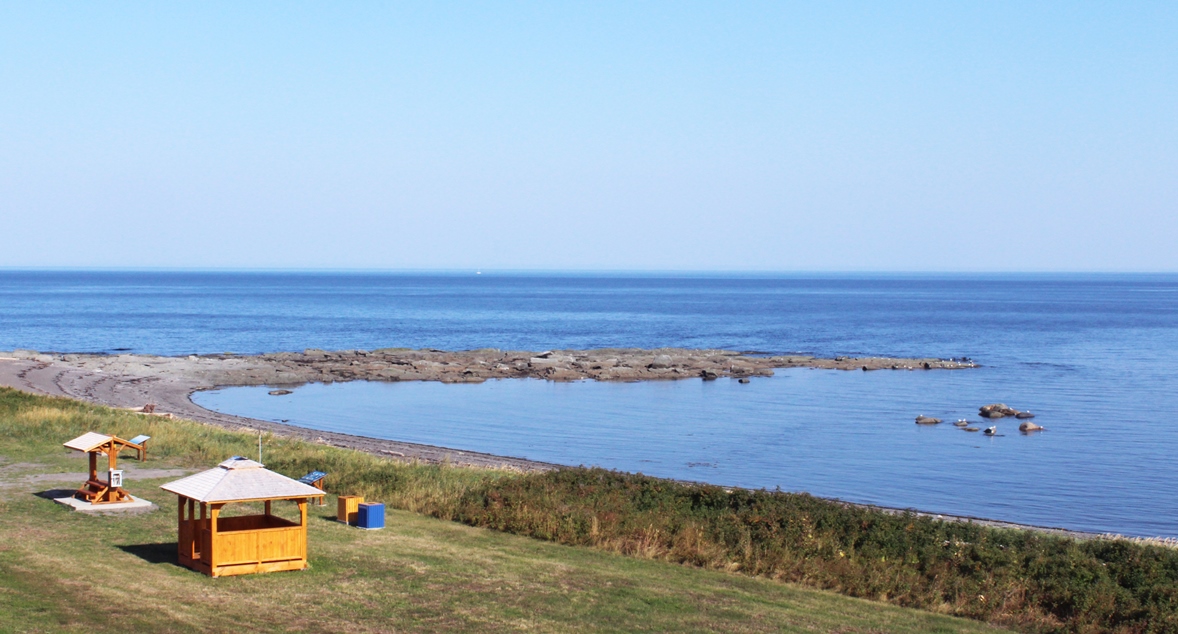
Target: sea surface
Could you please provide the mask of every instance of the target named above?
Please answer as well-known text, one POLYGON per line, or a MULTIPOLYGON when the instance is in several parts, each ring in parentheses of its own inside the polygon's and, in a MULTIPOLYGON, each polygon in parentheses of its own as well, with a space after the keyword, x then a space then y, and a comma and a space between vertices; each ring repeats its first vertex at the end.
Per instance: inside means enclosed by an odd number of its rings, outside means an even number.
POLYGON ((0 348, 68 352, 247 353, 305 349, 470 348, 529 349, 681 346, 780 354, 970 357, 983 366, 977 370, 855 372, 790 370, 743 385, 731 380, 620 384, 506 380, 473 385, 354 383, 306 386, 275 398, 260 388, 230 388, 196 395, 197 403, 220 411, 323 429, 570 464, 586 464, 719 484, 806 492, 860 502, 1092 531, 1178 537, 1178 275, 793 275, 375 274, 0 271, 0 348), (998 421, 998 437, 960 431, 948 423, 962 417, 978 422, 977 407, 994 401, 1035 412, 1047 432, 1021 435, 1014 420, 998 421), (917 413, 946 418, 940 427, 914 426, 917 413))

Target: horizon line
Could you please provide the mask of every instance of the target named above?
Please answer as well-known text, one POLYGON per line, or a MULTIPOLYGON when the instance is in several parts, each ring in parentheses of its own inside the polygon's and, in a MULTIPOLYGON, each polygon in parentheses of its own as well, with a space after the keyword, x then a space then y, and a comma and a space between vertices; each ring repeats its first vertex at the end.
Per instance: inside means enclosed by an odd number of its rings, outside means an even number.
POLYGON ((31 272, 124 273, 318 274, 455 275, 541 275, 574 276, 598 275, 607 276, 660 276, 679 277, 702 276, 801 276, 806 275, 829 276, 841 275, 856 276, 1065 276, 1157 276, 1178 275, 1178 270, 1001 270, 916 270, 894 269, 655 269, 533 268, 486 268, 464 267, 429 268, 327 267, 206 267, 30 266, 0 266, 0 273, 31 272))

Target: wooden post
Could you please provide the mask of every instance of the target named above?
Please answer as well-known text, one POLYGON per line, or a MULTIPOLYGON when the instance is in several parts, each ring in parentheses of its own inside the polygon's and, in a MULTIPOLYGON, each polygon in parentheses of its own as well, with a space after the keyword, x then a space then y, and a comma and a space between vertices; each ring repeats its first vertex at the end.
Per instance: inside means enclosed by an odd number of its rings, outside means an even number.
POLYGON ((185 556, 191 557, 191 543, 186 544, 184 539, 185 509, 185 498, 182 496, 178 496, 178 534, 177 549, 178 559, 182 561, 185 556))
POLYGON ((210 575, 217 576, 216 571, 217 559, 216 561, 217 551, 216 545, 217 539, 217 526, 219 513, 223 504, 211 504, 210 523, 210 542, 208 546, 209 552, 209 557, 210 575))
POLYGON ((267 499, 264 503, 264 511, 265 515, 269 516, 272 514, 271 511, 271 501, 267 499))
POLYGON ((203 534, 205 513, 205 507, 204 503, 199 503, 190 498, 188 502, 188 521, 191 528, 192 540, 192 558, 194 562, 203 561, 205 554, 205 546, 203 534))
POLYGON ((89 462, 89 480, 97 480, 97 452, 93 452, 88 452, 89 462))
POLYGON ((308 500, 304 498, 298 500, 298 504, 300 513, 301 533, 301 559, 305 561, 307 557, 307 504, 308 500))

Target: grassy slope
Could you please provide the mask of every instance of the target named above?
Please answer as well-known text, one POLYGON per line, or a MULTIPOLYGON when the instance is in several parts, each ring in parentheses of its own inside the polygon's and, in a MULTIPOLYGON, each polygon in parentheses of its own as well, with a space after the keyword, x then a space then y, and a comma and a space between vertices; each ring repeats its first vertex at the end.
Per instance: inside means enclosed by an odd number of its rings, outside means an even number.
MULTIPOLYGON (((65 454, 59 443, 90 428, 127 436, 144 430, 153 435, 152 458, 144 467, 183 466, 202 469, 233 453, 249 454, 254 439, 191 423, 151 419, 65 401, 38 398, 0 389, 0 622, 2 631, 223 631, 240 626, 263 631, 421 631, 455 630, 622 631, 721 630, 730 631, 949 632, 996 631, 982 624, 855 599, 781 583, 544 542, 397 511, 389 512, 388 530, 370 533, 332 523, 333 507, 311 508, 309 571, 212 580, 174 565, 174 501, 156 486, 170 479, 136 479, 129 460, 129 488, 135 494, 160 503, 163 510, 143 517, 91 517, 74 513, 33 495, 34 491, 79 485, 85 461, 65 454), (79 473, 78 481, 28 481, 30 474, 79 473)), ((396 482, 370 482, 378 458, 280 439, 267 444, 272 462, 314 459, 332 470, 339 485, 350 491, 370 487, 386 490, 396 482)), ((385 473, 413 495, 395 501, 400 506, 428 505, 461 493, 467 483, 512 476, 501 472, 399 466, 385 473)))

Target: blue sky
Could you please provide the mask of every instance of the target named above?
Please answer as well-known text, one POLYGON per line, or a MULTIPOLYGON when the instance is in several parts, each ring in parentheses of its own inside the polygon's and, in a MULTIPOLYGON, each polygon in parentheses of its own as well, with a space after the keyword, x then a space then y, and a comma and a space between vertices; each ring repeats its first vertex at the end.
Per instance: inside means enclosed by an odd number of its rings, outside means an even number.
POLYGON ((0 267, 100 267, 859 271, 1178 271, 1178 3, 791 3, 605 2, 583 3, 12 3, 0 10, 0 267))

